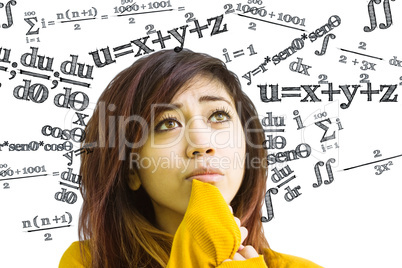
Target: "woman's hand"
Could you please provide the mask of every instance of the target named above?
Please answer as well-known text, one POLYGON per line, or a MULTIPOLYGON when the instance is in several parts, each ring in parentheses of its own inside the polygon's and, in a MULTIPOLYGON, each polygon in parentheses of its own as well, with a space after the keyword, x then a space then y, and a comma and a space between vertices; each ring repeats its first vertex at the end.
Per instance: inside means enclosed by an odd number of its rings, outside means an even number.
MULTIPOLYGON (((241 244, 238 250, 235 254, 233 258, 233 260, 244 260, 256 257, 260 257, 259 256, 256 250, 250 245, 243 246, 243 242, 246 238, 248 234, 248 230, 245 227, 241 226, 241 222, 239 218, 235 217, 234 218, 240 230, 241 234, 241 244)), ((227 259, 223 262, 229 261, 233 261, 231 259, 227 259)), ((233 214, 233 209, 229 206, 230 209, 233 214)))

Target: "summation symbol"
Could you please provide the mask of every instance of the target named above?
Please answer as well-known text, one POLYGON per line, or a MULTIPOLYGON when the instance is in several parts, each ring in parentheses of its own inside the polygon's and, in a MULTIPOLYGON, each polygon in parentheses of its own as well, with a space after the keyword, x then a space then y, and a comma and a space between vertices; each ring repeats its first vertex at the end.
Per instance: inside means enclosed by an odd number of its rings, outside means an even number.
POLYGON ((31 26, 27 32, 26 35, 30 35, 39 34, 39 29, 40 31, 39 26, 34 32, 33 29, 37 21, 37 17, 30 17, 28 18, 24 18, 24 20, 29 24, 27 25, 31 26))
MULTIPOLYGON (((325 142, 329 140, 335 139, 336 137, 335 131, 333 131, 331 135, 326 135, 329 128, 324 122, 327 122, 329 126, 332 123, 329 117, 328 119, 324 119, 317 122, 315 122, 315 125, 325 131, 320 141, 321 142, 325 142)), ((343 129, 342 125, 339 118, 337 118, 337 122, 338 128, 339 131, 343 129)))
MULTIPOLYGON (((329 126, 331 126, 332 122, 330 118, 326 118, 327 117, 327 112, 323 111, 325 112, 315 114, 314 119, 321 119, 318 121, 313 123, 322 130, 324 130, 323 136, 322 136, 320 141, 321 143, 325 142, 325 147, 322 143, 321 147, 324 153, 327 149, 328 150, 335 148, 339 148, 338 142, 336 142, 332 145, 327 145, 326 142, 330 140, 336 139, 336 135, 335 130, 331 134, 327 133, 330 128, 329 126), (326 119, 323 119, 320 118, 324 118, 326 119)), ((292 113, 296 116, 294 119, 296 121, 297 125, 297 130, 301 129, 305 127, 302 121, 298 110, 296 110, 292 113)), ((343 127, 339 118, 336 118, 336 123, 338 131, 343 130, 343 127)))
MULTIPOLYGON (((315 122, 315 125, 319 127, 325 131, 321 139, 321 142, 327 141, 335 138, 335 130, 332 135, 328 136, 326 134, 329 128, 322 122, 329 122, 330 125, 331 123, 329 118, 315 122)), ((314 167, 314 171, 316 176, 317 182, 312 185, 315 188, 319 187, 322 183, 322 176, 320 170, 320 166, 324 166, 324 161, 318 161, 314 167)), ((334 178, 332 170, 331 163, 335 163, 336 160, 333 158, 329 158, 325 164, 328 176, 328 180, 323 181, 327 185, 333 182, 334 178)), ((292 118, 297 122, 297 130, 305 128, 302 120, 298 110, 296 110, 292 113, 297 117, 292 118)), ((328 116, 326 112, 322 112, 315 115, 314 116, 315 119, 324 117, 328 116)), ((341 124, 339 118, 337 120, 338 130, 344 129, 341 124)), ((332 145, 328 146, 327 145, 327 149, 333 149, 332 145)), ((336 142, 334 147, 338 148, 339 147, 336 142)), ((325 153, 324 145, 322 145, 324 151, 325 153)))

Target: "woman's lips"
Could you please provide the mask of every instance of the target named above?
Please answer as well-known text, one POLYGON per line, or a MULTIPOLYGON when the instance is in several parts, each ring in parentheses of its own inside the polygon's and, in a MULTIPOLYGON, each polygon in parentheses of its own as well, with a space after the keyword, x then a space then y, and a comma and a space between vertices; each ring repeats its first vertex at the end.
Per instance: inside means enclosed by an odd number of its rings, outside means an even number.
POLYGON ((191 172, 186 176, 186 180, 192 181, 190 180, 196 179, 203 182, 212 183, 220 181, 224 179, 224 174, 219 168, 215 168, 210 166, 202 166, 197 168, 191 172))
POLYGON ((200 181, 208 183, 213 182, 217 182, 223 180, 224 176, 220 174, 217 174, 212 173, 208 174, 201 174, 192 176, 186 179, 191 180, 196 179, 200 181))

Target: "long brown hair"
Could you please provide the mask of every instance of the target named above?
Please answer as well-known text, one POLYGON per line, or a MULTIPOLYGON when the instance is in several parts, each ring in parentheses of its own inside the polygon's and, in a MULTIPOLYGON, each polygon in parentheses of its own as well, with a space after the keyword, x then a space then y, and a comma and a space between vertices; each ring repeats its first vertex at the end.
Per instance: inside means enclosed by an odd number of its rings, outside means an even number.
MULTIPOLYGON (((82 178, 81 192, 83 197, 83 204, 79 221, 79 230, 80 240, 88 243, 89 255, 84 254, 84 243, 80 243, 83 257, 91 267, 165 267, 169 259, 173 236, 155 227, 155 216, 150 198, 141 186, 136 192, 130 189, 127 182, 130 167, 129 156, 131 152, 139 152, 143 138, 147 136, 147 127, 151 120, 151 104, 170 102, 177 91, 189 80, 199 74, 209 75, 223 84, 237 105, 236 109, 242 123, 246 139, 246 159, 255 159, 266 160, 267 152, 262 146, 264 136, 255 106, 243 91, 236 75, 227 69, 223 61, 205 54, 197 53, 184 49, 178 53, 172 50, 162 50, 141 58, 117 75, 109 84, 100 97, 93 114, 85 129, 86 135, 85 141, 81 146, 93 146, 93 153, 82 155, 80 171, 82 178)), ((244 245, 252 245, 261 255, 263 248, 269 247, 262 229, 261 212, 266 185, 267 171, 266 165, 252 167, 246 163, 243 181, 238 192, 231 203, 235 215, 241 219, 242 225, 248 229, 248 235, 244 245)))

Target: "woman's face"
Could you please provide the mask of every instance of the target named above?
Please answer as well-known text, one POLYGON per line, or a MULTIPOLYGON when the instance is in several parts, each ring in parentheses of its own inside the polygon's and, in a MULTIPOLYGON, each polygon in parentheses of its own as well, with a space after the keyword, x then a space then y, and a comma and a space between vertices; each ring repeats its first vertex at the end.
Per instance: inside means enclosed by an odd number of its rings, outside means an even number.
POLYGON ((218 188, 228 204, 232 201, 242 182, 244 173, 245 151, 245 138, 241 122, 231 98, 220 81, 204 76, 197 76, 186 84, 173 98, 170 105, 162 105, 166 110, 156 117, 151 124, 149 137, 137 157, 132 157, 132 161, 137 161, 139 168, 139 177, 142 185, 151 198, 154 207, 158 225, 170 233, 174 233, 187 208, 191 194, 192 180, 196 179, 213 184, 218 188), (175 228, 169 227, 169 222, 177 221, 175 228))

